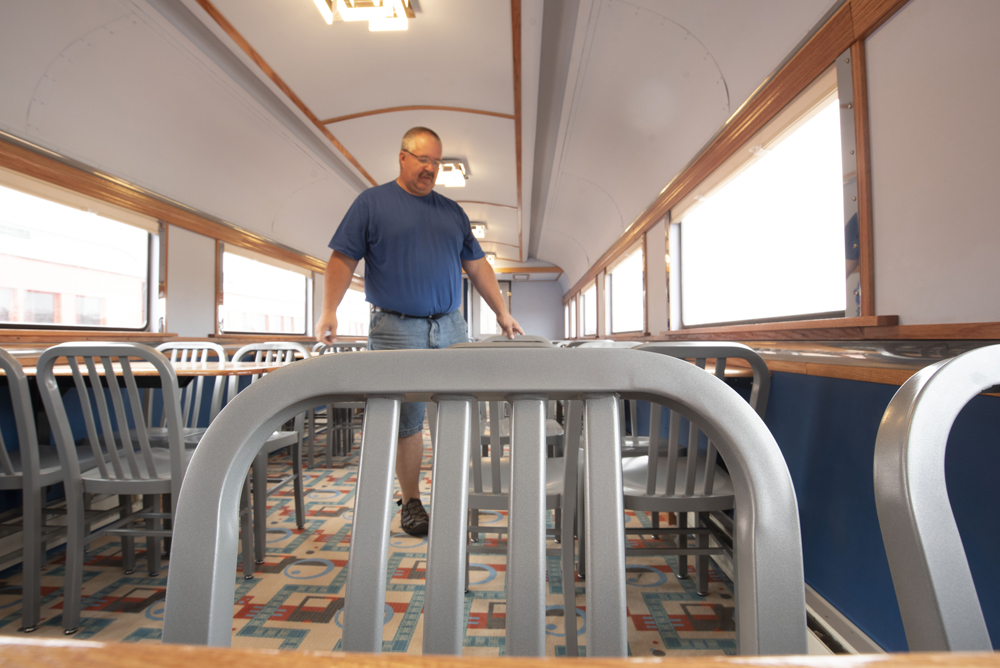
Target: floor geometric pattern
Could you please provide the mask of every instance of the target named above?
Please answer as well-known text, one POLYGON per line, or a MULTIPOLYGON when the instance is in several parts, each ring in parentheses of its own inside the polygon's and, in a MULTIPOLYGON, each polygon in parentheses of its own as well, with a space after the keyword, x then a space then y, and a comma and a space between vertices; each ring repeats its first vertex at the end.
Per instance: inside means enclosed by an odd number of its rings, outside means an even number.
MULTIPOLYGON (((307 520, 303 531, 296 530, 290 489, 269 499, 267 559, 253 580, 244 580, 240 572, 234 587, 233 647, 326 651, 340 650, 341 620, 358 459, 356 449, 351 456, 336 458, 329 470, 320 456, 316 468, 306 471, 307 520)), ((719 570, 711 571, 709 596, 697 596, 692 578, 678 579, 676 556, 629 558, 627 579, 628 639, 630 656, 736 654, 732 583, 719 570)), ((126 577, 120 567, 120 542, 107 538, 93 545, 84 568, 84 608, 82 626, 73 639, 119 642, 160 642, 168 562, 156 578, 146 574, 140 539, 136 573, 126 577)), ((383 638, 384 652, 421 653, 426 540, 400 533, 398 515, 393 522, 383 638)), ((504 654, 505 603, 503 555, 474 555, 467 600, 464 656, 495 656, 504 654)), ((42 623, 32 638, 65 638, 61 631, 63 556, 55 555, 43 571, 42 623)), ((566 651, 562 620, 563 585, 557 557, 549 557, 547 637, 547 656, 564 656, 566 651)), ((0 635, 15 635, 20 624, 20 571, 16 569, 0 574, 0 635)), ((576 583, 580 654, 586 655, 585 582, 576 583)), ((431 453, 426 432, 421 490, 425 506, 429 504, 431 453)), ((505 513, 483 512, 480 523, 506 525, 505 513)), ((650 526, 646 514, 627 513, 628 526, 650 526)), ((277 454, 270 461, 275 473, 290 465, 287 455, 277 454)))

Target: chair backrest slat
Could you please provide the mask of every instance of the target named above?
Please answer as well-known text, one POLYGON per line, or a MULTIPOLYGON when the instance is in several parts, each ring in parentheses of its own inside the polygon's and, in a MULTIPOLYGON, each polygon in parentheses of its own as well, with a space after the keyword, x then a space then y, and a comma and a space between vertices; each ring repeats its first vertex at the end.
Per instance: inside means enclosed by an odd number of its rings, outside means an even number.
MULTIPOLYGON (((121 391, 110 357, 101 357, 105 373, 104 377, 114 411, 118 436, 129 467, 129 477, 136 479, 145 478, 139 465, 135 453, 122 398, 121 391)), ((127 358, 118 358, 124 375, 128 366, 127 358)), ((116 450, 119 444, 115 443, 116 450)))
MULTIPOLYGON (((97 412, 96 419, 91 418, 91 425, 99 424, 101 430, 99 436, 95 429, 93 437, 88 436, 91 441, 92 449, 97 443, 98 449, 94 451, 95 458, 104 459, 101 448, 101 442, 103 438, 103 450, 111 462, 115 477, 123 478, 125 473, 114 438, 114 433, 107 407, 106 397, 102 380, 96 369, 94 357, 84 357, 84 364, 87 369, 87 378, 93 391, 94 404, 97 412)), ((88 391, 81 375, 77 388, 80 395, 81 406, 84 406, 85 416, 89 415, 93 416, 88 391)), ((76 376, 75 360, 68 358, 76 376)), ((102 476, 107 477, 102 470, 102 476)))
MULTIPOLYGON (((121 357, 120 361, 122 366, 123 376, 128 394, 129 402, 135 427, 136 436, 148 474, 145 478, 154 479, 158 477, 157 467, 152 456, 152 450, 148 434, 141 410, 141 399, 135 378, 132 371, 130 362, 127 357, 121 357)), ((140 477, 140 471, 137 467, 133 474, 136 477, 140 477)))
POLYGON ((30 476, 37 475, 39 464, 38 445, 27 380, 26 376, 19 362, 5 350, 0 349, 0 367, 5 373, 10 394, 12 412, 14 416, 15 430, 21 461, 21 471, 16 471, 7 450, 7 446, 0 432, 0 474, 10 476, 30 476))

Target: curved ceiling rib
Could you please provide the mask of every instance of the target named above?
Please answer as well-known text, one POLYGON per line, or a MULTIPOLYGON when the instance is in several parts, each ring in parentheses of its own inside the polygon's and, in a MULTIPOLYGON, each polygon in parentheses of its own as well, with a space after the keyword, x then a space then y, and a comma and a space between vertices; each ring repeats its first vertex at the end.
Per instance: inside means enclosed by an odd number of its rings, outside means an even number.
POLYGON ((516 120, 515 115, 498 112, 459 107, 432 105, 410 105, 385 108, 359 112, 320 121, 324 125, 331 124, 352 119, 381 114, 406 111, 424 111, 428 110, 447 111, 485 115, 512 120, 516 120))
POLYGON ((248 42, 209 0, 195 0, 261 69, 316 126, 359 172, 374 186, 378 184, 375 180, 361 165, 347 149, 334 136, 248 42))
POLYGON ((513 209, 518 209, 518 207, 516 206, 501 204, 489 202, 469 200, 455 200, 456 203, 463 204, 476 204, 506 208, 513 209))

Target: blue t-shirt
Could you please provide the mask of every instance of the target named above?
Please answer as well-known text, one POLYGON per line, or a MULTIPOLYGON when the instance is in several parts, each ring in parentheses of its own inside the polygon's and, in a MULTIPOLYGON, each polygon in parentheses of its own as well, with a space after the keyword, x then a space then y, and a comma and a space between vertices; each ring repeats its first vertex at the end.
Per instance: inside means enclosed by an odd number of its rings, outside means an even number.
POLYGON ((454 311, 461 306, 461 261, 481 259, 485 254, 472 234, 469 218, 457 203, 433 191, 426 196, 413 196, 394 181, 363 191, 351 206, 329 243, 330 248, 356 260, 365 259, 365 291, 367 301, 378 307, 414 316, 426 316, 454 311))

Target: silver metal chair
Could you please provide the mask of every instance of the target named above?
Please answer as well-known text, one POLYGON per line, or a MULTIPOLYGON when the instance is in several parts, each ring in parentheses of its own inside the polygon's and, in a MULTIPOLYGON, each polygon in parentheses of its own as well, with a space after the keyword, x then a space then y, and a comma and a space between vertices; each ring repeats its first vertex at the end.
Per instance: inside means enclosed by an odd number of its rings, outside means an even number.
MULTIPOLYGON (((182 342, 165 342, 155 347, 173 363, 197 362, 207 364, 214 361, 218 363, 225 362, 228 358, 224 348, 220 345, 210 341, 186 341, 182 342)), ((195 378, 187 385, 180 390, 185 440, 196 443, 205 430, 199 423, 201 415, 203 393, 206 379, 203 375, 195 378)), ((222 377, 213 378, 212 396, 209 411, 209 417, 216 415, 221 406, 224 384, 222 377)), ((151 423, 150 438, 161 438, 164 431, 161 417, 161 424, 155 429, 151 423)), ((147 396, 147 420, 151 420, 153 413, 151 400, 154 393, 150 392, 147 396)))
MULTIPOLYGON (((325 450, 326 464, 328 468, 333 466, 332 456, 347 456, 352 450, 355 430, 360 430, 359 419, 364 408, 363 403, 355 402, 328 404, 322 414, 325 420, 325 450)), ((329 344, 319 343, 314 345, 312 351, 314 356, 326 354, 367 351, 367 344, 362 342, 329 344)), ((314 448, 317 438, 319 417, 320 413, 316 408, 306 414, 310 439, 310 445, 307 451, 308 468, 312 468, 314 463, 314 448)))
MULTIPOLYGON (((56 448, 38 445, 35 421, 32 412, 28 381, 18 361, 5 350, 0 349, 0 369, 4 372, 10 395, 10 406, 14 421, 17 447, 8 451, 8 445, 0 432, 0 490, 22 490, 21 526, 15 528, 4 524, 4 529, 20 529, 22 539, 22 625, 19 631, 28 632, 36 631, 40 618, 41 585, 40 574, 46 556, 44 546, 45 537, 43 491, 49 486, 62 482, 64 475, 56 448)), ((78 452, 80 458, 86 460, 88 456, 86 452, 78 452)))
MULTIPOLYGON (((294 416, 293 430, 279 430, 279 424, 262 445, 251 468, 253 537, 254 559, 257 564, 263 564, 266 556, 266 532, 267 498, 292 483, 293 487, 293 499, 297 529, 303 529, 305 519, 304 485, 302 459, 302 446, 305 416, 304 412, 294 416), (280 477, 267 477, 269 455, 284 448, 291 448, 292 471, 289 475, 280 477)), ((276 362, 295 362, 300 355, 303 359, 310 359, 311 353, 304 345, 294 342, 247 343, 233 355, 232 361, 276 362)), ((228 381, 227 402, 232 402, 240 390, 240 376, 232 375, 228 381)), ((244 578, 253 577, 253 564, 244 564, 244 578)), ((250 382, 254 383, 265 375, 250 375, 250 382)))
POLYGON ((874 462, 875 499, 882 535, 910 651, 992 651, 992 646, 947 492, 944 463, 948 436, 959 412, 974 396, 1000 382, 1000 344, 973 350, 920 370, 901 386, 885 411, 876 440, 874 462))
MULTIPOLYGON (((719 465, 718 451, 710 438, 704 456, 697 450, 701 432, 697 421, 690 421, 686 451, 679 443, 680 415, 671 410, 669 438, 665 444, 659 435, 661 412, 656 404, 651 406, 649 436, 641 444, 636 434, 633 446, 646 452, 645 456, 634 456, 623 460, 624 505, 627 509, 653 513, 653 529, 658 529, 659 513, 664 512, 677 513, 678 527, 651 532, 644 528, 630 529, 625 533, 675 535, 678 543, 676 548, 628 548, 625 552, 636 556, 667 553, 679 555, 679 578, 687 578, 687 555, 697 554, 697 592, 707 596, 710 554, 731 553, 732 521, 723 511, 732 509, 735 501, 733 486, 728 471, 719 465), (697 548, 687 547, 688 535, 698 536, 697 548), (696 526, 688 528, 688 513, 696 513, 696 526), (720 547, 714 548, 709 545, 711 534, 719 539, 720 547)), ((749 347, 736 343, 693 342, 648 343, 634 349, 693 361, 698 368, 705 370, 707 359, 715 359, 714 375, 724 380, 728 358, 742 359, 749 364, 754 374, 749 405, 762 419, 765 414, 770 384, 770 373, 764 360, 749 347)), ((633 401, 630 405, 633 429, 637 426, 637 407, 633 401)))
POLYGON ((399 407, 403 401, 437 401, 438 423, 427 564, 423 648, 426 653, 460 654, 464 632, 464 571, 469 463, 474 436, 474 402, 502 398, 513 403, 506 649, 509 655, 540 655, 544 652, 545 574, 544 403, 549 398, 583 401, 586 476, 591 480, 586 495, 590 561, 587 566, 588 656, 627 655, 623 515, 616 392, 667 405, 701 422, 729 464, 738 508, 736 569, 737 633, 741 651, 754 655, 806 652, 804 586, 796 499, 788 470, 776 443, 759 417, 725 384, 684 361, 621 350, 514 349, 501 345, 495 348, 373 352, 363 355, 326 355, 280 369, 245 390, 214 421, 195 455, 180 499, 166 599, 163 641, 224 646, 230 644, 236 540, 232 527, 243 477, 269 434, 284 421, 321 401, 367 401, 348 569, 343 644, 345 651, 381 651, 399 407))
POLYGON ((191 451, 185 451, 181 429, 182 422, 177 379, 170 362, 160 352, 141 344, 113 343, 77 343, 57 345, 45 351, 37 362, 37 380, 65 473, 67 536, 63 621, 64 633, 76 632, 80 622, 84 546, 102 535, 122 536, 123 543, 123 565, 128 572, 132 567, 134 536, 145 536, 149 572, 152 577, 160 571, 161 539, 171 536, 171 530, 163 528, 163 521, 171 519, 191 451), (151 447, 137 381, 131 365, 136 360, 152 365, 162 389, 167 433, 167 448, 151 447), (86 430, 86 441, 92 450, 93 461, 87 467, 81 464, 54 368, 59 361, 71 368, 73 385, 78 395, 86 430), (85 496, 94 494, 117 494, 121 500, 121 519, 86 535, 85 496), (143 495, 143 511, 132 512, 132 495, 143 495), (161 509, 162 495, 170 495, 171 504, 161 509), (146 526, 132 526, 142 519, 146 526))

